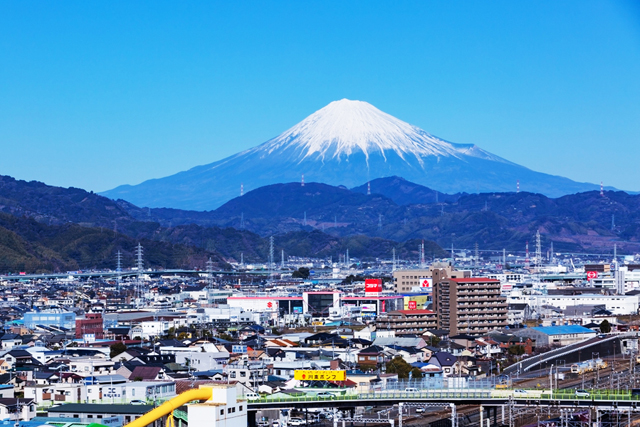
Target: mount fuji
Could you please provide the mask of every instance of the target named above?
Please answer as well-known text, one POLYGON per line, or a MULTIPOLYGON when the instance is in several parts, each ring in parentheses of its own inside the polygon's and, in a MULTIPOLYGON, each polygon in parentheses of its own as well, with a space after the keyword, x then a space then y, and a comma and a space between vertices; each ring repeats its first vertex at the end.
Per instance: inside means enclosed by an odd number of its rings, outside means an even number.
POLYGON ((546 195, 552 197, 597 189, 598 185, 576 182, 562 177, 539 173, 496 156, 472 144, 456 144, 439 138, 383 112, 366 102, 343 99, 329 104, 278 136, 262 144, 219 161, 163 178, 149 180, 134 186, 124 185, 101 194, 113 199, 123 199, 139 206, 202 210, 214 209, 240 194, 241 183, 246 191, 270 184, 300 181, 303 174, 305 180, 354 187, 376 178, 395 176, 447 193, 514 192, 519 180, 522 190, 546 195))

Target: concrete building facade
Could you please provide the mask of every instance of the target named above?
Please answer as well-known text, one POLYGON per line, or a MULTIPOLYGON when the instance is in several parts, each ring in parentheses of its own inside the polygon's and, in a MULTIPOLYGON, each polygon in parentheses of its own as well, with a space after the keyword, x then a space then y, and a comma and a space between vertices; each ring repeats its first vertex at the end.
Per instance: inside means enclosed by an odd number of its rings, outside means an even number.
POLYGON ((483 335, 494 329, 501 328, 507 325, 507 306, 506 297, 501 296, 501 285, 498 280, 483 278, 454 278, 440 281, 434 285, 434 311, 436 312, 438 329, 448 330, 452 336, 463 333, 471 335, 483 335))

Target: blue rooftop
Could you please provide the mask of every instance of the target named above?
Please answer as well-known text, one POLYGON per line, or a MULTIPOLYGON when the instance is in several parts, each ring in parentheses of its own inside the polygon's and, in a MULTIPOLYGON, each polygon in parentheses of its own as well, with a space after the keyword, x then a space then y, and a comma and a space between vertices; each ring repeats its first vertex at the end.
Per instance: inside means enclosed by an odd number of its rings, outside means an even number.
POLYGON ((579 325, 568 325, 564 326, 537 327, 530 328, 539 331, 547 335, 577 334, 594 333, 594 331, 579 325))

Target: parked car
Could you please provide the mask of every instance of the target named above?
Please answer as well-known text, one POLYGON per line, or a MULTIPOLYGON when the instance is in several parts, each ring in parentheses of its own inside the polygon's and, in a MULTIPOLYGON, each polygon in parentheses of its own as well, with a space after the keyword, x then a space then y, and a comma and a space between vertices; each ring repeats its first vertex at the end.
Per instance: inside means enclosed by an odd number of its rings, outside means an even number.
POLYGON ((300 418, 290 418, 287 423, 288 425, 293 426, 299 426, 306 425, 306 421, 304 419, 300 418))
POLYGON ((522 389, 517 389, 513 391, 514 395, 519 396, 527 395, 527 391, 522 389))
POLYGON ((575 395, 578 397, 589 397, 590 395, 588 391, 582 389, 578 389, 575 391, 575 395))
POLYGON ((417 407, 416 409, 416 413, 424 413, 426 410, 426 408, 424 407, 417 407))
POLYGON ((257 393, 249 392, 251 393, 246 393, 245 396, 248 401, 260 399, 262 397, 257 393))
POLYGON ((132 405, 145 405, 146 403, 146 402, 141 400, 135 399, 128 402, 132 405))
POLYGON ((404 392, 416 393, 420 391, 416 388, 412 387, 405 388, 404 392))

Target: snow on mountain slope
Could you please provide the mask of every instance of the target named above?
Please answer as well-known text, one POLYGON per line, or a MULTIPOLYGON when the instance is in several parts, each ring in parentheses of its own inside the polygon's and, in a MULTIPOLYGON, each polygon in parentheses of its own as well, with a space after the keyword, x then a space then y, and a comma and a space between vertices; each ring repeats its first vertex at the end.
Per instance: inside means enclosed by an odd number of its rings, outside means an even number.
MULTIPOLYGON (((386 158, 386 152, 393 151, 402 159, 407 160, 407 156, 413 156, 421 165, 423 156, 445 156, 476 155, 484 158, 488 153, 478 150, 472 145, 459 145, 437 138, 418 128, 381 111, 367 102, 343 99, 333 102, 309 116, 304 120, 275 138, 244 153, 261 153, 271 155, 279 151, 294 150, 299 153, 298 162, 308 158, 324 161, 335 160, 339 161, 359 152, 363 153, 368 161, 371 154, 376 153, 386 158)), ((497 156, 492 156, 496 160, 501 161, 497 156)))
POLYGON ((596 185, 578 183, 565 178, 539 173, 505 160, 472 144, 457 144, 445 141, 379 110, 366 102, 342 99, 329 104, 278 136, 262 144, 224 159, 164 178, 146 181, 136 186, 122 186, 101 194, 114 199, 121 198, 139 206, 176 208, 198 210, 214 209, 239 194, 240 185, 244 184, 245 191, 271 184, 299 181, 303 173, 308 182, 312 181, 354 187, 376 178, 398 176, 415 183, 446 193, 515 191, 516 182, 520 181, 522 190, 556 196, 595 189, 596 185))

